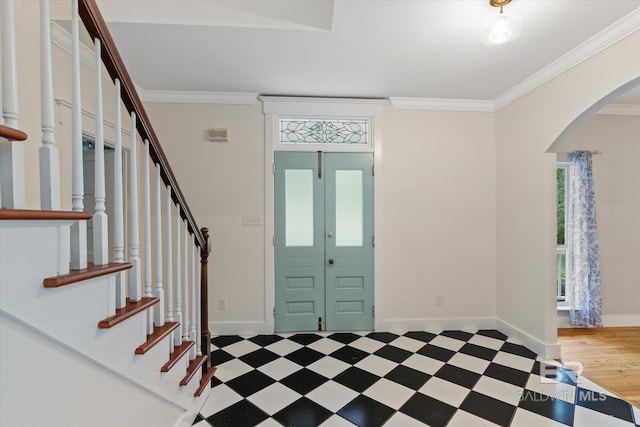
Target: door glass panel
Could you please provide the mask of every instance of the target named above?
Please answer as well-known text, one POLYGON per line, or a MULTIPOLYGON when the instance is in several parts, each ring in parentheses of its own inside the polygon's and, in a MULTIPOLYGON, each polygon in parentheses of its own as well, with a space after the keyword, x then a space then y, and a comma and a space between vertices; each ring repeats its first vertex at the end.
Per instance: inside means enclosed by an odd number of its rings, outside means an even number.
POLYGON ((363 236, 364 232, 363 227, 363 174, 362 170, 336 170, 335 190, 336 206, 336 246, 363 246, 363 236))
POLYGON ((313 201, 313 170, 309 169, 287 169, 285 172, 285 244, 287 247, 314 246, 314 224, 313 201))

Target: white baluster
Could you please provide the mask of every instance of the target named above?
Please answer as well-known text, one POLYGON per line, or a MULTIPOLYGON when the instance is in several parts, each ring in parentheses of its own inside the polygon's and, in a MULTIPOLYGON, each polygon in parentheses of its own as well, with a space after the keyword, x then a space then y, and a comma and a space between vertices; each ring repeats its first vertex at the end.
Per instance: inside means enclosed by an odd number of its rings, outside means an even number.
POLYGON ((55 127, 52 73, 50 23, 49 0, 40 0, 41 60, 41 116, 42 144, 39 150, 40 184, 40 190, 41 210, 60 210, 60 186, 59 155, 55 141, 55 127))
MULTIPOLYGON (((165 230, 167 238, 166 247, 167 249, 165 258, 167 266, 166 293, 167 315, 166 313, 167 322, 173 322, 173 244, 173 239, 171 227, 171 207, 173 203, 171 199, 171 187, 169 184, 167 187, 166 214, 167 216, 165 230)), ((172 335, 169 341, 169 352, 173 352, 173 346, 175 338, 172 335)), ((173 335, 176 332, 172 332, 173 335)))
MULTIPOLYGON (((114 262, 121 263, 125 262, 124 247, 124 195, 123 186, 122 145, 121 98, 120 100, 121 91, 119 79, 115 79, 115 142, 114 165, 114 218, 114 262)), ((116 275, 116 308, 123 308, 126 304, 125 272, 121 272, 116 275)))
POLYGON ((105 203, 106 198, 105 177, 104 143, 102 89, 102 76, 101 43, 97 37, 95 40, 95 94, 96 99, 95 116, 95 173, 94 177, 95 181, 95 212, 93 218, 93 263, 96 265, 108 265, 108 221, 105 203))
MULTIPOLYGON (((82 126, 80 80, 80 52, 78 10, 78 0, 72 0, 72 36, 72 128, 71 132, 72 156, 72 211, 77 212, 84 211, 83 159, 82 126)), ((87 221, 78 221, 71 226, 71 270, 83 269, 87 268, 87 221)))
POLYGON ((176 262, 175 305, 175 314, 174 318, 179 324, 174 337, 174 344, 177 346, 181 345, 184 328, 182 314, 182 306, 181 267, 182 263, 181 254, 181 229, 182 225, 180 213, 180 205, 176 205, 176 233, 175 244, 176 252, 175 256, 176 262))
MULTIPOLYGON (((5 125, 18 130, 18 105, 15 39, 13 4, 13 0, 0 1, 0 18, 2 66, 2 111, 5 125)), ((5 142, 0 138, 0 176, 1 194, 0 207, 20 209, 26 207, 25 184, 24 142, 5 142)))
MULTIPOLYGON (((182 302, 183 300, 183 313, 182 315, 184 323, 183 332, 183 341, 189 341, 189 329, 187 323, 189 320, 189 274, 189 254, 188 250, 189 236, 188 225, 186 221, 184 223, 184 239, 183 252, 184 256, 183 275, 182 285, 183 295, 182 302)), ((192 356, 196 356, 194 352, 192 356)))
POLYGON ((201 335, 201 289, 200 274, 201 272, 199 266, 198 246, 196 246, 195 235, 194 236, 194 254, 193 258, 194 272, 194 295, 196 316, 196 328, 195 332, 196 340, 196 356, 202 356, 201 335))
POLYGON ((129 271, 129 297, 131 301, 139 301, 142 297, 141 260, 139 254, 139 221, 138 198, 138 169, 137 150, 136 127, 136 116, 135 112, 131 112, 131 139, 130 162, 130 174, 129 178, 130 184, 130 211, 129 215, 131 247, 130 262, 133 266, 129 271))
POLYGON ((159 302, 154 307, 154 316, 155 326, 159 327, 164 325, 165 319, 165 307, 164 309, 165 299, 163 285, 163 273, 162 250, 162 235, 161 212, 161 187, 162 183, 161 176, 161 168, 159 163, 156 168, 156 178, 155 213, 156 215, 155 230, 156 239, 155 244, 156 266, 156 276, 155 297, 159 298, 159 302))
MULTIPOLYGON (((148 140, 144 140, 145 150, 143 154, 143 204, 144 238, 144 297, 149 298, 153 297, 152 288, 152 266, 151 262, 152 258, 151 243, 151 218, 150 195, 150 144, 148 140)), ((153 313, 150 309, 146 311, 147 321, 147 334, 150 335, 153 331, 153 313)))
MULTIPOLYGON (((196 320, 197 310, 196 285, 196 281, 195 268, 196 258, 195 233, 193 239, 190 243, 191 243, 191 280, 190 284, 191 306, 191 312, 190 310, 191 318, 189 336, 191 341, 196 342, 196 320)), ((195 358, 197 351, 197 345, 192 348, 192 351, 195 358)))

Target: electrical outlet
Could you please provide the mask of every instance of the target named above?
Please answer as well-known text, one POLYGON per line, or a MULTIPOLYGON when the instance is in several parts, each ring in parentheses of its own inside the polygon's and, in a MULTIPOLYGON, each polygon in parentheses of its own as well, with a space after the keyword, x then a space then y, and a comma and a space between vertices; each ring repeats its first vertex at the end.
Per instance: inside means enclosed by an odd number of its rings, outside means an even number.
POLYGON ((221 310, 226 310, 227 308, 227 299, 225 298, 219 298, 218 301, 218 309, 221 310))
POLYGON ((263 216, 259 214, 244 214, 243 217, 243 226, 262 226, 263 224, 263 216))
POLYGON ((442 296, 436 296, 435 299, 435 306, 444 306, 444 297, 442 296))

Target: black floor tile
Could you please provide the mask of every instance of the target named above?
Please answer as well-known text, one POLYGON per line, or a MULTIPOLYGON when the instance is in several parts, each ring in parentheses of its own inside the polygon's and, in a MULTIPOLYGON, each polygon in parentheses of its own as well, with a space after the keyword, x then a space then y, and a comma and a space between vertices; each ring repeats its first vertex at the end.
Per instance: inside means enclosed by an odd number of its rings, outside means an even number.
POLYGON ((277 413, 272 417, 284 426, 299 427, 317 427, 329 418, 332 414, 332 412, 310 400, 305 397, 302 397, 277 413))
POLYGON ((509 338, 508 337, 502 333, 496 330, 479 330, 476 334, 496 339, 505 341, 509 338))
POLYGON ((434 376, 444 379, 448 381, 462 386, 470 389, 474 387, 481 375, 471 371, 452 365, 447 364, 438 370, 434 376))
POLYGON ((405 366, 399 365, 388 373, 385 378, 410 388, 417 391, 419 389, 424 385, 431 376, 427 374, 405 366))
POLYGON ((499 364, 490 363, 483 375, 520 387, 525 387, 528 381, 530 374, 526 372, 499 364))
POLYGON ((309 365, 322 358, 324 354, 306 347, 304 347, 286 355, 285 357, 290 360, 300 365, 305 366, 309 365))
POLYGON ((226 362, 235 358, 234 356, 228 353, 221 349, 219 349, 211 352, 210 354, 212 362, 215 366, 222 364, 226 362))
POLYGON ((417 353, 443 362, 448 362, 457 352, 450 350, 437 346, 428 344, 423 347, 417 351, 417 353))
POLYGON ((525 409, 542 416, 570 426, 573 426, 574 412, 574 405, 565 401, 551 397, 551 396, 542 394, 525 389, 519 403, 519 407, 525 409))
POLYGON ((392 345, 387 345, 374 352, 375 356, 376 355, 395 362, 397 363, 401 363, 412 355, 414 354, 409 351, 395 347, 392 345))
POLYGON ((576 372, 563 366, 559 366, 554 364, 535 361, 532 368, 532 373, 548 379, 574 386, 578 384, 579 376, 576 372))
POLYGON ((633 411, 630 404, 620 399, 614 397, 578 387, 576 391, 576 405, 588 408, 598 412, 604 413, 629 422, 634 422, 633 411))
POLYGON ((476 357, 486 360, 490 361, 494 359, 498 352, 498 351, 486 347, 475 345, 476 344, 466 343, 459 351, 459 352, 476 357))
POLYGON ((423 331, 418 331, 416 332, 408 332, 404 334, 404 336, 421 341, 428 343, 429 342, 438 335, 431 333, 423 331))
POLYGON ((354 341, 360 338, 361 338, 361 336, 353 333, 347 332, 343 333, 334 333, 326 337, 342 343, 345 344, 349 344, 354 341))
POLYGON ((235 343, 243 340, 243 338, 239 336, 235 335, 229 335, 227 336, 217 336, 211 339, 211 343, 219 348, 221 348, 235 343))
POLYGON ((227 385, 243 397, 247 397, 257 392, 274 383, 275 380, 257 370, 252 370, 245 374, 244 374, 225 383, 227 385))
POLYGON ((378 376, 355 367, 350 367, 332 379, 337 382, 343 385, 361 393, 381 378, 378 376))
POLYGON ((438 400, 420 393, 415 393, 400 409, 399 411, 429 426, 436 427, 443 427, 447 425, 455 413, 456 408, 438 400))
POLYGON ((279 341, 283 339, 281 336, 277 335, 257 335, 248 339, 250 341, 254 343, 263 347, 265 347, 279 341))
POLYGON ((500 350, 506 352, 520 356, 532 359, 536 359, 537 355, 536 353, 521 345, 516 344, 508 342, 505 342, 502 346, 500 350))
POLYGON ((382 403, 363 395, 359 395, 336 413, 359 427, 375 427, 382 426, 396 411, 382 403))
POLYGON ((245 363, 246 363, 254 368, 257 368, 276 359, 278 359, 280 356, 270 351, 263 348, 261 348, 238 358, 245 363))
POLYGON ((192 424, 192 425, 196 424, 201 421, 204 420, 204 419, 201 414, 197 414, 197 415, 193 423, 192 424))
POLYGON ((268 414, 246 400, 241 400, 235 404, 207 418, 207 422, 216 427, 251 427, 255 426, 268 418, 268 414))
POLYGON ((221 380, 214 376, 213 376, 210 381, 210 387, 212 388, 217 386, 223 383, 221 380))
POLYGON ((451 338, 457 339, 463 341, 467 341, 473 337, 474 335, 473 333, 457 330, 446 330, 448 331, 444 331, 439 335, 442 335, 451 338))
POLYGON ((316 334, 306 333, 302 333, 304 334, 296 334, 288 338, 288 339, 298 343, 305 346, 310 344, 321 339, 322 337, 316 334))
POLYGON ((369 355, 367 352, 351 347, 347 345, 347 346, 341 348, 330 354, 330 356, 340 360, 346 363, 353 364, 357 363, 369 355))
POLYGON ((281 383, 292 389, 300 394, 305 395, 329 380, 327 378, 315 372, 305 368, 304 368, 280 380, 281 383))
POLYGON ((399 337, 399 335, 393 333, 387 332, 372 332, 368 334, 367 333, 366 337, 380 341, 388 344, 399 337))
POLYGON ((516 407, 508 404, 504 402, 474 391, 471 391, 467 396, 460 406, 460 408, 470 413, 482 418, 490 421, 501 426, 508 426, 514 414, 516 407))

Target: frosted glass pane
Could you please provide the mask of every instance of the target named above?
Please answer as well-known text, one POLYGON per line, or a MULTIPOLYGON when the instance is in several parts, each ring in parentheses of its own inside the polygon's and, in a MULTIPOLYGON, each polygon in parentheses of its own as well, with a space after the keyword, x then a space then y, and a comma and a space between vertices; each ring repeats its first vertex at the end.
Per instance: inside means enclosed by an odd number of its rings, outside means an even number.
POLYGON ((364 221, 363 214, 363 172, 360 170, 336 170, 336 187, 335 191, 336 203, 336 246, 363 246, 363 225, 364 221))
POLYGON ((296 246, 313 246, 314 242, 314 223, 313 200, 313 171, 310 169, 303 170, 299 169, 289 169, 285 171, 285 244, 287 247, 296 246))

